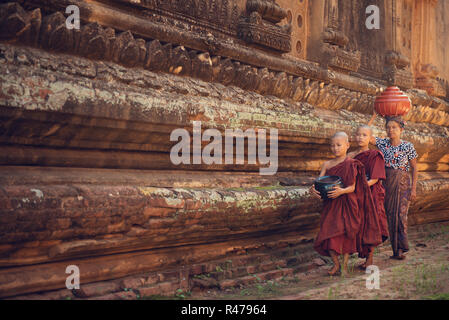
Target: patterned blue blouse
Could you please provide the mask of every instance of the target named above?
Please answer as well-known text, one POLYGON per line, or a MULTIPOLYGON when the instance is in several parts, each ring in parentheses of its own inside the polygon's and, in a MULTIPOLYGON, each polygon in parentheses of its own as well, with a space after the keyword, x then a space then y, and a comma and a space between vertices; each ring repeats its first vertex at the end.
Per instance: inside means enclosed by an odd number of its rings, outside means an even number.
POLYGON ((376 145, 379 150, 383 153, 385 160, 385 164, 386 168, 390 168, 397 169, 405 171, 409 171, 410 169, 409 161, 418 157, 418 156, 412 143, 401 140, 401 143, 397 146, 392 146, 389 138, 384 138, 386 139, 376 137, 376 145))

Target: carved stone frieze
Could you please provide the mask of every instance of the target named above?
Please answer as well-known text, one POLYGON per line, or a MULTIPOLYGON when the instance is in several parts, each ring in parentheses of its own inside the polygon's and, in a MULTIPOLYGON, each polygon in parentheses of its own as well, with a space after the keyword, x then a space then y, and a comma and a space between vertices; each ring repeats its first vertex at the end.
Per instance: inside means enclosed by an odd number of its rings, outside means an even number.
POLYGON ((409 58, 402 54, 398 52, 394 51, 389 51, 385 57, 385 63, 384 68, 383 79, 387 81, 390 85, 394 85, 403 88, 408 89, 412 88, 414 83, 412 74, 409 70, 410 62, 409 58))
POLYGON ((323 60, 328 68, 339 70, 343 72, 351 71, 356 72, 360 66, 361 60, 361 55, 360 51, 353 51, 345 50, 336 45, 333 45, 325 43, 323 46, 323 54, 324 58, 323 60))
POLYGON ((343 32, 330 28, 328 28, 323 34, 323 42, 333 44, 342 47, 346 46, 349 41, 349 39, 343 32))
POLYGON ((394 66, 388 66, 384 68, 384 70, 383 79, 387 81, 390 85, 394 85, 403 88, 409 89, 413 87, 413 76, 410 71, 406 70, 402 70, 397 68, 393 65, 394 66))
POLYGON ((276 25, 287 16, 286 10, 284 10, 272 0, 248 0, 246 8, 247 12, 247 16, 240 20, 238 28, 238 36, 246 42, 260 45, 283 52, 291 52, 291 24, 287 24, 283 26, 276 25))
POLYGON ((142 0, 113 0, 118 3, 123 3, 144 9, 142 13, 152 20, 173 25, 179 28, 200 29, 218 31, 225 34, 236 36, 237 32, 236 26, 241 12, 237 4, 238 0, 142 0), (187 23, 184 27, 181 22, 187 23))
POLYGON ((345 33, 339 30, 339 19, 338 0, 327 0, 324 20, 327 24, 321 36, 323 44, 322 45, 322 52, 321 63, 324 67, 346 73, 351 71, 355 72, 359 69, 361 62, 361 55, 360 51, 347 49, 347 47, 349 40, 345 33))
POLYGON ((437 79, 439 72, 437 67, 431 64, 424 64, 426 65, 421 65, 421 67, 417 73, 416 78, 416 87, 424 90, 430 95, 441 97, 445 97, 447 93, 445 87, 443 83, 437 79))
MULTIPOLYGON (((5 43, 36 43, 36 46, 52 51, 74 54, 96 60, 111 61, 129 67, 139 67, 154 71, 192 77, 209 82, 216 82, 226 85, 232 85, 264 95, 271 95, 300 102, 305 102, 318 107, 334 110, 346 109, 364 113, 371 113, 373 99, 377 91, 376 87, 372 85, 370 91, 365 91, 361 85, 366 81, 356 78, 346 78, 348 86, 340 86, 339 81, 339 73, 331 71, 332 81, 307 76, 313 72, 312 65, 304 64, 304 76, 289 71, 250 64, 219 55, 210 55, 209 52, 185 47, 178 44, 139 38, 129 31, 119 31, 101 25, 97 22, 82 24, 80 30, 64 28, 65 18, 61 11, 42 16, 40 9, 26 11, 16 3, 0 5, 1 18, 0 22, 9 21, 18 16, 25 24, 14 24, 15 28, 1 29, 0 36, 5 43), (31 32, 33 24, 40 24, 39 32, 31 32)), ((349 70, 354 71, 359 67, 360 53, 343 50, 338 45, 325 42, 323 50, 327 56, 327 67, 345 72, 349 70)), ((391 73, 387 73, 395 83, 413 83, 409 73, 396 67, 406 65, 407 59, 397 55, 389 55, 387 61, 393 63, 391 73)), ((437 124, 448 123, 447 114, 439 115, 437 110, 430 108, 427 112, 426 121, 437 124)), ((339 32, 327 39, 339 39, 341 46, 345 41, 345 37, 339 32)), ((412 116, 410 120, 423 121, 423 119, 412 116)))
POLYGON ((30 45, 36 46, 39 38, 39 33, 41 28, 42 18, 40 9, 36 9, 30 12, 25 11, 18 3, 10 2, 0 6, 0 40, 13 40, 13 42, 19 42, 30 45))

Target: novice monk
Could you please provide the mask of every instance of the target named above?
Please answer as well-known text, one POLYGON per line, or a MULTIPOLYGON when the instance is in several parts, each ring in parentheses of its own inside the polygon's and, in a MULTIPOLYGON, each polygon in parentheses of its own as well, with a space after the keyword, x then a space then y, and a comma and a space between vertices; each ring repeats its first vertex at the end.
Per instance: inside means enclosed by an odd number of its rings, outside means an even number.
MULTIPOLYGON (((321 171, 320 176, 331 175, 335 175, 340 177, 345 187, 341 188, 337 187, 332 191, 328 193, 329 200, 324 200, 320 224, 320 230, 314 244, 315 250, 323 256, 331 256, 335 266, 327 273, 330 275, 335 275, 339 273, 340 269, 339 255, 343 255, 343 272, 347 272, 348 255, 357 252, 355 238, 360 226, 360 216, 357 196, 354 192, 356 189, 356 182, 361 180, 357 178, 364 166, 358 161, 347 157, 347 151, 349 147, 348 135, 342 131, 334 135, 331 140, 331 150, 335 158, 324 163, 321 171)), ((310 190, 316 197, 320 197, 319 192, 312 186, 310 190)))
POLYGON ((357 236, 357 248, 359 253, 359 257, 366 258, 366 262, 359 267, 364 270, 368 266, 373 264, 373 250, 376 245, 380 243, 379 234, 380 232, 382 242, 388 238, 388 227, 384 204, 385 192, 381 180, 385 180, 385 163, 383 155, 379 150, 370 150, 369 145, 372 135, 372 130, 368 125, 363 125, 357 128, 356 135, 357 149, 347 155, 359 161, 365 166, 365 171, 367 175, 368 184, 370 187, 370 195, 366 194, 362 200, 366 201, 365 208, 362 212, 362 226, 360 231, 357 236), (374 211, 367 206, 371 206, 371 196, 374 206, 374 211))

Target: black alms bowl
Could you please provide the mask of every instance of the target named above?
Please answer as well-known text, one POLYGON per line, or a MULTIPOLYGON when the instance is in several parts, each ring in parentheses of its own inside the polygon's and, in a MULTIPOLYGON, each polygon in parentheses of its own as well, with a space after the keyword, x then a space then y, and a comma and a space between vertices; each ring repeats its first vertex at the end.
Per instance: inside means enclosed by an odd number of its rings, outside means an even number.
POLYGON ((323 200, 330 199, 327 197, 327 193, 333 189, 336 186, 343 188, 344 186, 340 177, 338 176, 324 176, 316 179, 314 184, 317 191, 319 191, 323 200))

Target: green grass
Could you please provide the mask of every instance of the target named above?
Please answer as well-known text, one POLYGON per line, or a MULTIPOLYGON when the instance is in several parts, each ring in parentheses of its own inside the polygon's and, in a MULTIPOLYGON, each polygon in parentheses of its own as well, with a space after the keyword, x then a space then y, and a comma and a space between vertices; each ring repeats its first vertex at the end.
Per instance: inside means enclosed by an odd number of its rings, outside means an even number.
POLYGON ((181 289, 177 289, 175 295, 176 298, 181 299, 181 300, 191 296, 191 292, 189 291, 185 291, 181 289))
POLYGON ((335 288, 331 287, 329 288, 328 295, 327 299, 330 300, 337 300, 339 297, 339 291, 340 289, 338 285, 335 288))
POLYGON ((255 285, 255 289, 256 289, 255 295, 260 298, 268 296, 277 294, 280 292, 279 289, 280 285, 274 281, 268 281, 265 284, 259 283, 255 285))
POLYGON ((439 289, 440 285, 437 279, 437 269, 435 266, 427 265, 420 265, 416 267, 415 272, 414 285, 415 289, 418 294, 425 294, 429 293, 434 292, 439 289))
POLYGON ((351 275, 356 270, 358 262, 358 255, 356 254, 352 255, 351 255, 348 261, 348 271, 351 275))
POLYGON ((203 279, 210 278, 211 278, 211 274, 209 273, 204 274, 194 275, 193 278, 203 279))
POLYGON ((401 298, 407 299, 412 295, 416 295, 425 297, 428 296, 437 295, 439 291, 443 290, 443 284, 446 282, 441 279, 447 279, 446 273, 449 273, 449 263, 445 262, 438 264, 420 264, 415 266, 409 265, 403 265, 392 268, 393 275, 392 276, 392 282, 395 289, 401 298))
POLYGON ((437 293, 439 294, 435 294, 423 297, 424 300, 449 300, 449 293, 437 293))
POLYGON ((255 279, 256 277, 257 282, 261 282, 262 281, 260 277, 254 274, 249 274, 249 275, 254 277, 255 279))

